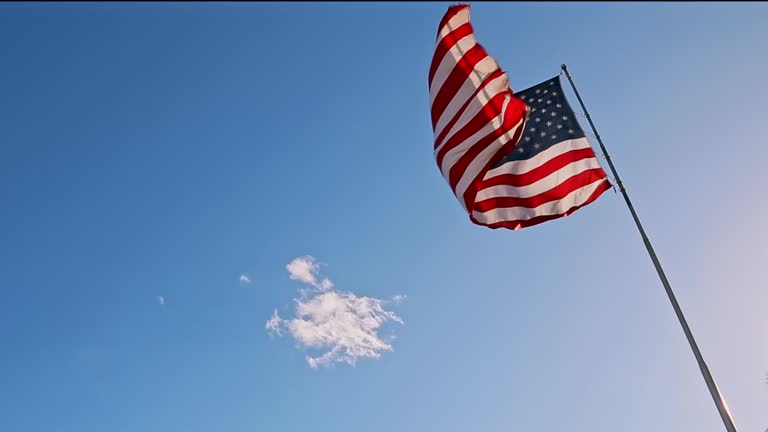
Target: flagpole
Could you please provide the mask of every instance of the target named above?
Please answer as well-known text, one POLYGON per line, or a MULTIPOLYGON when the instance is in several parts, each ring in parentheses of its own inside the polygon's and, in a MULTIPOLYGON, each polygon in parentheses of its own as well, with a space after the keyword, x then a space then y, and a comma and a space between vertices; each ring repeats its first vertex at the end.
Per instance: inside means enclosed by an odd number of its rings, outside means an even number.
POLYGON ((638 229, 647 250, 665 290, 696 359, 699 367, 724 424, 727 432, 737 432, 725 402, 705 362, 677 300, 650 241, 647 236, 613 163, 590 116, 565 64, 561 66, 581 106, 604 155, 638 229))

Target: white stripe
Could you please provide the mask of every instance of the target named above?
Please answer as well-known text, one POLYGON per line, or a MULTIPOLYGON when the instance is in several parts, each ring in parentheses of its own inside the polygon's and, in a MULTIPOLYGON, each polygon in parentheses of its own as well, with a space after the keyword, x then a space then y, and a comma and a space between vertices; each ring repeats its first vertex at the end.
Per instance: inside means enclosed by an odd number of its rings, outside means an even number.
POLYGON ((574 176, 591 169, 600 168, 600 164, 596 158, 588 158, 573 162, 565 166, 543 178, 531 184, 525 186, 499 185, 483 189, 477 195, 476 202, 497 197, 505 197, 526 198, 538 195, 542 193, 550 190, 574 176))
POLYGON ((430 105, 432 105, 439 91, 443 86, 447 78, 456 67, 462 57, 463 58, 467 51, 474 47, 477 43, 475 36, 473 34, 469 34, 458 41, 454 46, 449 49, 443 58, 434 75, 430 88, 430 105))
MULTIPOLYGON (((474 180, 479 176, 491 157, 499 151, 501 147, 511 140, 514 136, 515 132, 525 123, 523 118, 514 127, 510 128, 508 132, 501 136, 474 158, 462 175, 461 179, 457 184, 455 190, 455 194, 460 201, 464 201, 463 195, 474 180)), ((468 209, 467 203, 464 203, 465 209, 468 209)))
POLYGON ((503 121, 501 114, 489 119, 491 120, 475 133, 460 144, 447 151, 442 161, 440 168, 444 176, 450 183, 449 176, 450 170, 463 155, 481 139, 503 126, 503 121))
POLYGON ((581 188, 575 190, 567 195, 562 199, 549 202, 535 208, 516 207, 498 208, 483 213, 476 211, 473 212, 473 217, 479 222, 488 225, 503 221, 528 220, 538 216, 543 216, 563 214, 570 209, 577 206, 583 205, 605 179, 603 178, 581 188))
POLYGON ((450 33, 460 26, 464 24, 469 22, 469 8, 467 7, 462 10, 453 16, 440 30, 436 40, 439 42, 441 40, 448 34, 450 33))
MULTIPOLYGON (((487 104, 491 99, 500 93, 508 89, 508 78, 504 75, 489 82, 485 89, 476 95, 462 113, 460 118, 448 134, 444 137, 442 142, 437 146, 434 153, 435 157, 440 153, 443 147, 448 141, 474 118, 487 104)), ((459 105, 451 107, 453 109, 459 109, 459 105)), ((471 141, 471 137, 464 142, 471 141)), ((478 136, 476 132, 473 137, 478 136)))
POLYGON ((532 170, 542 165, 557 156, 566 152, 590 147, 590 143, 587 139, 582 137, 577 139, 567 140, 557 144, 543 151, 532 158, 524 160, 509 162, 498 167, 488 171, 484 178, 486 180, 499 175, 508 174, 523 174, 532 170))
MULTIPOLYGON (((436 143, 436 152, 453 136, 475 117, 491 99, 500 93, 509 90, 509 82, 507 74, 503 74, 498 77, 488 82, 486 86, 472 98, 471 102, 466 107, 457 121, 440 143, 436 143)), ((450 103, 436 124, 435 131, 435 139, 442 133, 444 128, 456 114, 456 112, 464 105, 457 103, 450 103)), ((461 91, 453 98, 465 101, 471 97, 476 89, 467 89, 464 95, 461 91)))
MULTIPOLYGON (((445 107, 438 120, 439 121, 446 116, 446 112, 453 104, 457 109, 467 101, 468 95, 472 94, 489 75, 498 70, 498 66, 495 60, 491 56, 486 56, 474 66, 473 70, 468 75, 456 93, 451 96, 451 100, 445 107)), ((430 108, 435 108, 431 103, 430 108)))

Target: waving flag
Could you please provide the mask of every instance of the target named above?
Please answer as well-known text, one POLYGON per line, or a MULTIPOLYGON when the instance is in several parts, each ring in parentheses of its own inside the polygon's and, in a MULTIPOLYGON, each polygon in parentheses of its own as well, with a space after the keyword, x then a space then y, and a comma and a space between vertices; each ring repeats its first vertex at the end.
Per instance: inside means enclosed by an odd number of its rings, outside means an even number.
POLYGON ((513 149, 523 129, 527 106, 512 94, 507 76, 476 41, 469 19, 469 5, 450 6, 441 23, 437 37, 437 44, 429 74, 430 97, 432 121, 435 137, 434 147, 437 164, 462 205, 469 211, 473 210, 478 180, 482 180, 482 175, 502 157, 513 149))
POLYGON ((611 186, 594 153, 565 98, 558 77, 516 94, 509 88, 508 77, 476 41, 469 19, 469 5, 451 6, 440 24, 435 51, 429 73, 430 98, 433 130, 435 135, 434 150, 438 167, 474 223, 492 228, 520 229, 569 214, 593 201, 611 186))

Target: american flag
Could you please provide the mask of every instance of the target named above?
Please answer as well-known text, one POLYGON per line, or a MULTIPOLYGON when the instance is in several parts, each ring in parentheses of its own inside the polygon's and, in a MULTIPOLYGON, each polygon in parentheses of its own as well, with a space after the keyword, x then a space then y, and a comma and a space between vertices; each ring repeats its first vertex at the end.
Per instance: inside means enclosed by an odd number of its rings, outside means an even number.
POLYGON ((611 186, 563 93, 559 76, 515 94, 509 87, 508 77, 477 42, 470 22, 468 4, 449 7, 439 26, 436 47, 429 73, 430 98, 436 163, 473 223, 493 228, 506 228, 516 230, 568 215, 595 200, 611 186))

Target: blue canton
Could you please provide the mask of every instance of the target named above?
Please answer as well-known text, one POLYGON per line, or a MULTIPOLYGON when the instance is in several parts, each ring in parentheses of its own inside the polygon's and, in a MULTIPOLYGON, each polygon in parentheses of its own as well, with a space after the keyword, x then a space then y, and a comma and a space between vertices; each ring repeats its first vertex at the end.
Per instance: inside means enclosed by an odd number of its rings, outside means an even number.
POLYGON ((562 89, 559 76, 514 94, 524 101, 530 110, 523 134, 512 152, 494 166, 497 167, 507 162, 528 159, 556 144, 565 140, 585 137, 585 133, 577 121, 574 113, 567 101, 562 89))

